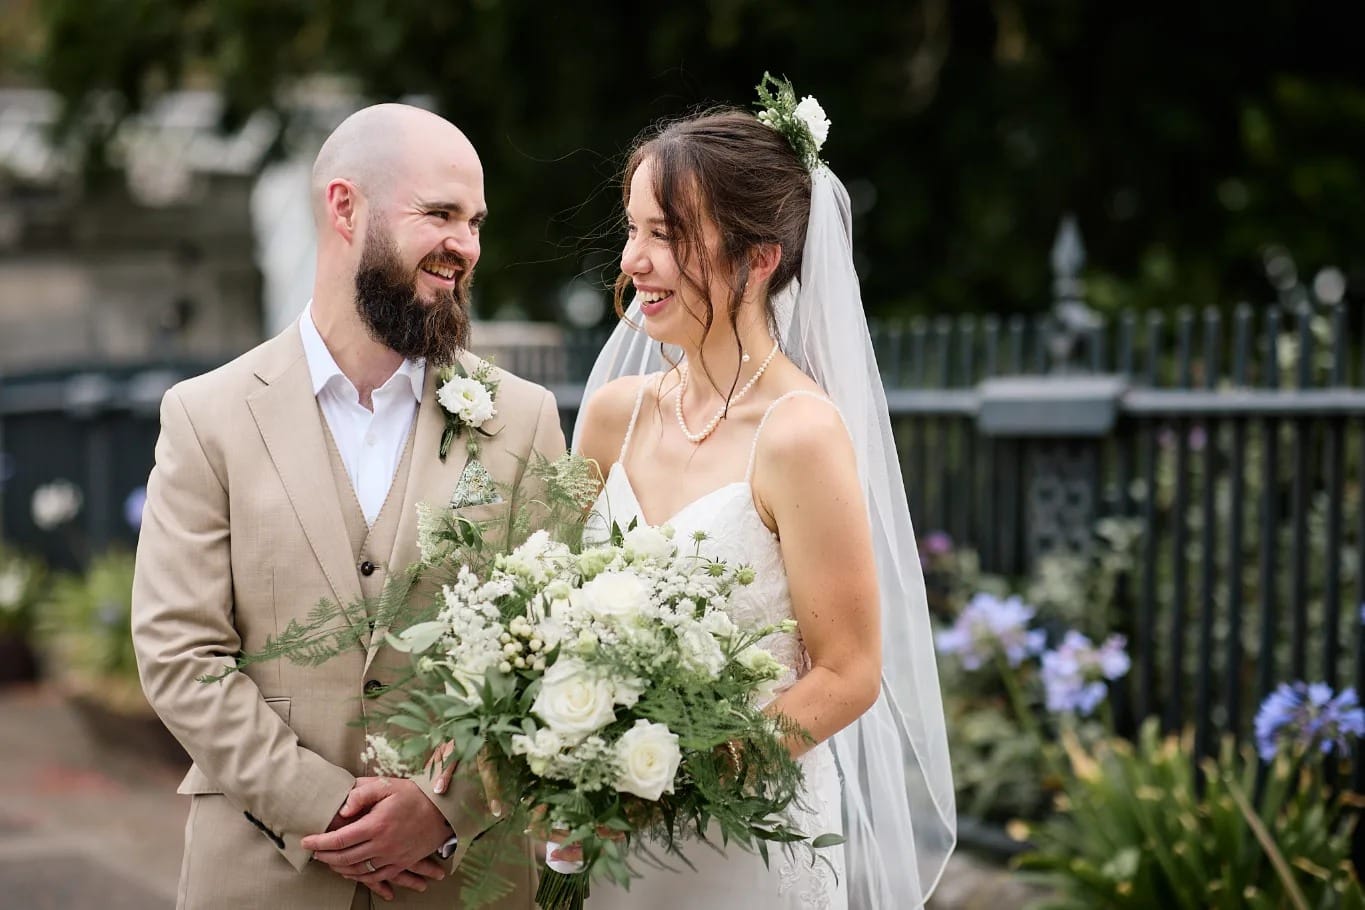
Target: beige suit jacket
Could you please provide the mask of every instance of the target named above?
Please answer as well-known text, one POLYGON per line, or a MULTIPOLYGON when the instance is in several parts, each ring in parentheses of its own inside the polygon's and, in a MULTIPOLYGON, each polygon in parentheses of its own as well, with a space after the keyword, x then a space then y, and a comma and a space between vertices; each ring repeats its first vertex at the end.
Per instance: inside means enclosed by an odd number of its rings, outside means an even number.
MULTIPOLYGON (((178 384, 166 394, 139 543, 133 597, 133 633, 144 690, 156 711, 195 762, 177 792, 192 795, 180 886, 180 907, 350 908, 355 886, 309 858, 299 838, 325 830, 363 767, 362 693, 367 681, 387 682, 405 658, 382 646, 384 629, 375 629, 368 646, 311 668, 280 660, 256 665, 217 684, 201 684, 197 677, 222 671, 229 656, 258 648, 323 599, 348 603, 360 597, 361 587, 297 325, 214 372, 178 384)), ((497 435, 481 441, 480 460, 498 482, 514 483, 533 450, 554 458, 565 448, 554 396, 544 389, 499 370, 498 414, 483 428, 497 435)), ((416 502, 447 505, 468 457, 462 440, 457 440, 444 463, 436 456, 445 418, 435 399, 435 370, 429 370, 415 422, 410 471, 392 555, 379 571, 398 570, 416 561, 416 502)), ((481 795, 467 785, 436 798, 424 778, 418 781, 460 836, 459 860, 474 837, 491 823, 481 795)), ((453 908, 457 875, 420 893, 397 889, 404 906, 453 908)))

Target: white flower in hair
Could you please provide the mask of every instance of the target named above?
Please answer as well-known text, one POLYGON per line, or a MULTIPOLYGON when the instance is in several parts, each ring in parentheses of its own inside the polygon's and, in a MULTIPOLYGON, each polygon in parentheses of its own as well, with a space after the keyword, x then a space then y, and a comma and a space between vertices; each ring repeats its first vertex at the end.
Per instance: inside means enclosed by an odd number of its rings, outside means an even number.
POLYGON ((831 123, 820 103, 812 96, 806 95, 796 107, 794 113, 806 126, 818 152, 827 139, 831 123))

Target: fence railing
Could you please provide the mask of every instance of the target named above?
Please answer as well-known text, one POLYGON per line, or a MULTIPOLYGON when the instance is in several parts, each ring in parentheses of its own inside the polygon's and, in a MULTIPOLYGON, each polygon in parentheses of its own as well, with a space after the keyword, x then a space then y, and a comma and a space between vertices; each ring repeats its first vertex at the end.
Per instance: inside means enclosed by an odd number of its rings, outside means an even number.
MULTIPOLYGON (((1138 532, 1129 568, 1119 574, 1107 620, 1130 637, 1135 665, 1118 705, 1131 719, 1159 713, 1168 729, 1193 723, 1199 753, 1208 754, 1224 732, 1244 739, 1257 704, 1281 680, 1308 679, 1365 689, 1365 503, 1365 365, 1343 309, 1239 309, 1228 319, 1218 312, 1125 318, 1072 331, 1055 320, 962 320, 878 330, 877 338, 911 506, 920 535, 939 529, 980 553, 984 566, 1010 574, 1025 572, 1047 553, 1094 551, 1097 521, 1130 520, 1138 532), (1079 379, 1097 373, 1111 378, 1098 386, 1079 379)), ((1365 763, 1358 763, 1356 786, 1365 785, 1365 763)))
MULTIPOLYGON (((1241 309, 1231 314, 1125 315, 1107 326, 1095 320, 971 318, 873 326, 915 524, 921 535, 940 530, 979 553, 985 568, 1011 575, 1024 574, 1050 552, 1096 553, 1096 523, 1127 520, 1137 529, 1135 547, 1107 605, 1107 622, 1129 635, 1135 666, 1118 706, 1129 719, 1159 713, 1170 727, 1193 722, 1201 750, 1208 750, 1220 732, 1245 737, 1255 704, 1282 679, 1311 678, 1365 690, 1365 653, 1361 612, 1365 599, 1365 373, 1359 324, 1352 331, 1344 309, 1241 309)), ((211 365, 164 365, 0 380, 0 533, 67 567, 112 544, 132 545, 136 533, 122 513, 150 470, 160 394, 175 380, 211 365), (34 489, 57 478, 69 479, 85 494, 80 518, 58 534, 37 529, 29 508, 34 489)), ((578 334, 557 352, 541 349, 505 366, 553 385, 570 426, 600 334, 578 334)))

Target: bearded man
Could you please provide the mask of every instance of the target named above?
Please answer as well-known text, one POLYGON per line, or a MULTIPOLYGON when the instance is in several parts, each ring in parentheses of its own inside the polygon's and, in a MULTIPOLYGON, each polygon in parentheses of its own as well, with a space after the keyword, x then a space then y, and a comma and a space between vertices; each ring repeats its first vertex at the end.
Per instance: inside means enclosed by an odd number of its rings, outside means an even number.
MULTIPOLYGON (((298 321, 282 334, 215 371, 179 384, 166 394, 138 550, 133 599, 133 632, 144 690, 155 709, 195 762, 177 792, 191 796, 178 900, 179 907, 368 908, 376 896, 412 907, 458 906, 458 864, 473 839, 495 822, 477 784, 436 792, 433 780, 363 777, 365 700, 399 678, 406 657, 384 647, 384 628, 372 628, 365 646, 312 668, 281 661, 254 665, 216 685, 199 683, 239 652, 256 650, 323 600, 346 604, 377 596, 390 575, 417 561, 417 503, 454 508, 475 521, 509 508, 492 490, 516 483, 533 452, 553 459, 565 450, 556 404, 548 391, 495 369, 494 415, 481 425, 477 457, 461 442, 439 457, 446 416, 437 397, 437 372, 458 362, 473 376, 482 364, 467 352, 470 286, 486 213, 481 162, 470 142, 452 123, 421 109, 387 103, 360 110, 342 123, 323 145, 313 169, 312 191, 318 246, 314 296, 298 321)), ((530 864, 501 907, 531 907, 530 864)))

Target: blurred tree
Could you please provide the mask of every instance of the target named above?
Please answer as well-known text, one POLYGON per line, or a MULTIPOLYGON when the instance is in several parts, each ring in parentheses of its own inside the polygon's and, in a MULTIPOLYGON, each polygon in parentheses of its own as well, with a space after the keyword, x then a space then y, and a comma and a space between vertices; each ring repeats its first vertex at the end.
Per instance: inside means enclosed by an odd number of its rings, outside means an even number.
POLYGON ((1310 269, 1335 264, 1358 290, 1365 282, 1365 75, 1355 43, 1365 24, 1362 4, 1152 2, 1124 4, 1034 0, 780 3, 775 0, 725 0, 650 6, 617 2, 580 7, 515 0, 434 3, 412 0, 50 0, 36 7, 9 0, 39 22, 28 69, 65 96, 74 123, 103 89, 134 107, 155 92, 189 82, 221 86, 234 118, 259 107, 280 107, 301 78, 325 72, 347 76, 376 100, 421 92, 467 131, 484 156, 492 214, 481 272, 481 307, 552 316, 565 281, 578 274, 610 279, 619 243, 617 170, 632 138, 651 121, 719 101, 748 106, 763 69, 781 73, 821 100, 835 124, 825 153, 854 196, 865 300, 877 313, 1036 310, 1049 303, 1047 252, 1062 213, 1076 212, 1089 251, 1091 299, 1102 308, 1226 303, 1269 296, 1260 261, 1267 245, 1281 244, 1310 269))

